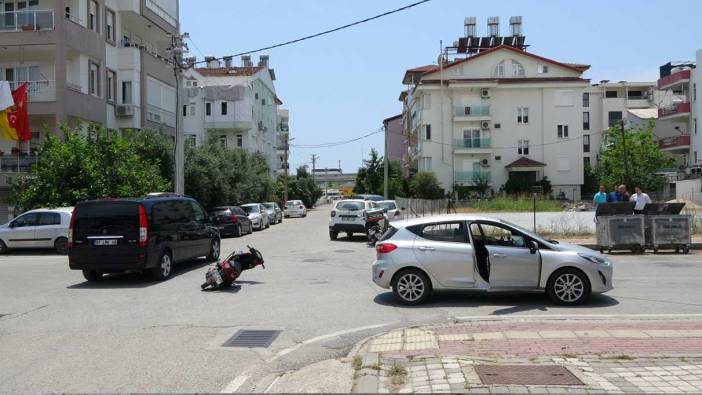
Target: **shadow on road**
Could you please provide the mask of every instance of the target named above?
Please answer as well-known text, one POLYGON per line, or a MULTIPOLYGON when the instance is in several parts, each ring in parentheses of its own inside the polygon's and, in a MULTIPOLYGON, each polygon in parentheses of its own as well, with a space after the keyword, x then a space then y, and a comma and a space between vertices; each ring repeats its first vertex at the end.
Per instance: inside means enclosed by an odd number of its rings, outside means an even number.
POLYGON ((368 242, 368 238, 364 235, 357 234, 357 235, 341 237, 341 236, 334 240, 336 242, 368 242))
MULTIPOLYGON (((152 280, 148 273, 142 273, 135 272, 131 273, 125 273, 105 274, 101 280, 96 282, 91 282, 85 281, 65 287, 69 289, 108 289, 131 288, 143 288, 156 285, 162 282, 152 280)), ((171 280, 176 277, 187 273, 194 270, 200 269, 214 262, 210 262, 204 259, 195 260, 180 263, 173 265, 173 272, 170 279, 165 281, 171 280)))
MULTIPOLYGON (((454 291, 450 292, 437 292, 424 304, 416 306, 408 306, 398 303, 391 292, 387 292, 377 295, 374 300, 377 304, 396 307, 413 308, 460 307, 476 307, 493 306, 497 307, 490 315, 507 315, 531 311, 547 311, 551 308, 563 307, 552 303, 542 292, 520 293, 501 293, 478 291, 465 291, 461 292, 454 291)), ((606 295, 592 295, 591 299, 582 305, 574 306, 567 308, 601 308, 613 306, 619 304, 617 300, 606 295)))
POLYGON ((264 284, 264 282, 254 281, 236 281, 232 286, 219 288, 210 288, 203 290, 203 292, 216 293, 237 293, 242 290, 242 285, 255 285, 264 284))

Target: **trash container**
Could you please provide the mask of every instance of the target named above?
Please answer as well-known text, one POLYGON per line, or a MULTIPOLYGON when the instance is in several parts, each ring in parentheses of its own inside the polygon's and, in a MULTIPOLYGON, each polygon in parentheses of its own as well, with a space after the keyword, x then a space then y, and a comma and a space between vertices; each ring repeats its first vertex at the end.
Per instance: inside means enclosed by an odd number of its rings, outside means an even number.
POLYGON ((597 205, 595 216, 597 239, 597 244, 601 254, 606 250, 610 253, 614 250, 630 250, 637 253, 643 253, 645 248, 645 237, 644 216, 640 215, 633 215, 635 203, 631 202, 618 202, 614 203, 601 203, 597 205))
POLYGON ((682 252, 688 254, 691 243, 691 224, 692 218, 687 215, 681 215, 679 214, 684 207, 685 203, 655 203, 646 205, 644 210, 645 218, 645 225, 646 247, 656 252, 662 249, 672 249, 677 253, 682 252))

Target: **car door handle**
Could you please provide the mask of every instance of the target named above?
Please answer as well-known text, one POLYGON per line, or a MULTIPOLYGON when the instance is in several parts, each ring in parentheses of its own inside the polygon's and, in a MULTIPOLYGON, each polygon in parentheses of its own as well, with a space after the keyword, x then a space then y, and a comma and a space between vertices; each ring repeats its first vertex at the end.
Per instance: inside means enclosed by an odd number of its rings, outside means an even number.
POLYGON ((421 246, 417 248, 421 251, 434 251, 435 249, 433 247, 421 246))
POLYGON ((499 253, 495 253, 494 252, 493 257, 500 258, 506 258, 506 254, 499 253))

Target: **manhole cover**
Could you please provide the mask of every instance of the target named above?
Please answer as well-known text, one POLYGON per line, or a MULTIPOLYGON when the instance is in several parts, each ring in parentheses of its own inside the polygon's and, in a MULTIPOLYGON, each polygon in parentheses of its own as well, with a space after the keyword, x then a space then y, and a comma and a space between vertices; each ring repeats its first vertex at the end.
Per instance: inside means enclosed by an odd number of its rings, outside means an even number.
POLYGON ((302 262, 309 263, 313 263, 322 262, 326 261, 324 259, 314 258, 309 258, 307 259, 303 259, 302 262))
POLYGON ((483 384, 491 385, 495 384, 516 385, 585 385, 567 369, 561 366, 537 366, 515 365, 476 365, 475 369, 483 384))
POLYGON ((339 249, 341 250, 336 250, 333 252, 340 253, 352 253, 355 251, 353 250, 339 249))
POLYGON ((281 332, 280 330, 239 330, 221 346, 226 347, 257 348, 268 348, 281 332))

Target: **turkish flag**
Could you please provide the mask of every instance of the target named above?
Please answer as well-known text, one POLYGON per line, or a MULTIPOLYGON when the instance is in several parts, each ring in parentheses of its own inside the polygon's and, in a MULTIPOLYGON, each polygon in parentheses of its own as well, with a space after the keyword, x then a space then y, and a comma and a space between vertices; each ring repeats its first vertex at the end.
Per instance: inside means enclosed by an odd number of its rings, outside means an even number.
POLYGON ((23 84, 13 91, 12 94, 15 105, 8 111, 8 122, 10 127, 16 131, 18 141, 27 141, 31 139, 31 133, 29 125, 29 120, 27 110, 27 84, 23 84))

